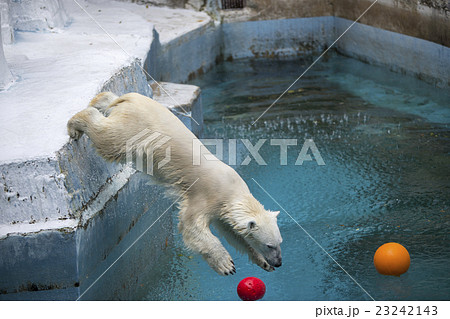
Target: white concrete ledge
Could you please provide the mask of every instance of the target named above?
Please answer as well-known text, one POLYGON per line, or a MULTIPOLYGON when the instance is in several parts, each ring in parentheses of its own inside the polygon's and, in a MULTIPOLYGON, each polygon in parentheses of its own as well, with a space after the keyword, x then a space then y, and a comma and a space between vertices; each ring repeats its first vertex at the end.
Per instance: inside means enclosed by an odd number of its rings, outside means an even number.
POLYGON ((161 82, 157 83, 159 84, 153 83, 152 86, 154 94, 153 99, 155 100, 164 106, 172 110, 181 120, 196 136, 200 137, 203 129, 203 114, 201 100, 200 90, 199 86, 161 82))
MULTIPOLYGON (((152 42, 152 33, 153 25, 138 15, 132 14, 126 9, 137 5, 112 2, 106 6, 80 1, 86 11, 125 49, 127 54, 72 1, 65 1, 66 9, 70 13, 72 22, 69 27, 57 33, 45 33, 17 32, 15 44, 5 46, 5 55, 12 72, 17 79, 16 84, 0 94, 0 133, 3 137, 0 141, 0 164, 51 157, 67 143, 66 123, 68 118, 86 106, 91 98, 97 94, 107 81, 119 72, 135 63, 136 59, 145 61, 152 42)), ((129 89, 141 89, 146 95, 150 92, 147 88, 131 87, 129 89)))

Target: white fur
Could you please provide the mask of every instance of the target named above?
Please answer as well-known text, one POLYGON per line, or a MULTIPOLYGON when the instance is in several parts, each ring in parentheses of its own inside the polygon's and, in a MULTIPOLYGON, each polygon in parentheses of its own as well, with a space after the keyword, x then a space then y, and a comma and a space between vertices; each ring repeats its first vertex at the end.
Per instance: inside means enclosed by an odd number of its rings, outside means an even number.
MULTIPOLYGON (((179 228, 186 246, 196 252, 201 254, 211 267, 221 275, 235 274, 235 267, 231 257, 219 240, 210 230, 210 225, 214 224, 227 240, 240 251, 248 254, 251 261, 269 272, 281 265, 281 254, 280 245, 282 241, 276 219, 278 212, 267 211, 251 194, 246 184, 233 168, 218 160, 207 160, 202 157, 199 165, 193 165, 193 142, 200 143, 193 133, 187 129, 181 121, 166 108, 151 99, 136 93, 131 93, 118 97, 109 92, 104 92, 95 97, 86 109, 73 116, 68 123, 68 131, 71 138, 78 139, 84 132, 88 135, 98 152, 106 159, 112 161, 125 161, 127 141, 146 129, 152 132, 157 132, 171 138, 164 146, 154 149, 158 140, 136 143, 135 153, 153 154, 154 175, 159 181, 172 188, 180 196, 179 228), (158 164, 166 157, 166 147, 170 147, 171 159, 165 166, 158 168, 158 164)), ((204 148, 203 154, 214 156, 204 148)))

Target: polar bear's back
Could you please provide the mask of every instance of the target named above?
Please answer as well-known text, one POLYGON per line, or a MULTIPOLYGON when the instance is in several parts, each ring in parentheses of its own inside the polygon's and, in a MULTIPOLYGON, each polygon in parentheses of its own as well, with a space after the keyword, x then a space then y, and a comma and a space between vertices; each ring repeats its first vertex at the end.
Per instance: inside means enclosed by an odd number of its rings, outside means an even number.
POLYGON ((128 93, 115 100, 110 106, 110 108, 114 108, 110 115, 111 119, 116 119, 126 126, 131 134, 136 134, 143 130, 148 129, 175 138, 196 138, 194 134, 169 110, 157 102, 147 97, 137 93, 128 93))
POLYGON ((107 108, 106 113, 110 116, 104 117, 96 110, 90 112, 90 125, 87 132, 99 153, 106 159, 114 161, 119 160, 123 160, 131 143, 136 146, 145 142, 151 147, 152 136, 156 136, 160 139, 164 137, 170 137, 171 143, 175 143, 173 146, 182 151, 181 153, 190 156, 192 142, 196 137, 172 112, 152 99, 136 93, 128 93, 114 100, 107 108))
MULTIPOLYGON (((99 153, 106 159, 116 161, 124 161, 131 152, 133 157, 140 154, 152 155, 153 167, 153 175, 163 182, 170 184, 183 184, 187 187, 193 184, 197 179, 201 179, 203 184, 210 185, 206 187, 199 187, 199 194, 206 198, 215 198, 214 194, 219 188, 222 196, 236 192, 245 193, 249 192, 245 183, 233 169, 218 159, 214 160, 206 160, 203 156, 208 154, 210 159, 215 158, 188 128, 168 109, 152 99, 136 93, 128 93, 114 100, 108 107, 109 117, 103 117, 94 125, 95 129, 91 131, 89 135, 99 153), (194 147, 197 151, 201 146, 201 155, 194 151, 194 147), (167 149, 170 149, 170 161, 167 157, 167 149), (160 167, 159 163, 165 162, 164 166, 160 167)), ((195 187, 191 190, 195 192, 195 187)))

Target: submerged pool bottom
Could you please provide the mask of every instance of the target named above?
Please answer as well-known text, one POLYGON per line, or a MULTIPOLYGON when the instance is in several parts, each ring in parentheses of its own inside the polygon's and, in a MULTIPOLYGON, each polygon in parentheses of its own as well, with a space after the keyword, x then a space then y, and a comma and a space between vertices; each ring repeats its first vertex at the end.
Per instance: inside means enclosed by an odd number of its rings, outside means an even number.
MULTIPOLYGON (((227 245, 236 265, 236 276, 219 277, 198 255, 192 254, 184 248, 179 233, 174 229, 175 239, 159 262, 160 266, 145 280, 135 299, 158 300, 238 300, 236 288, 240 280, 249 276, 259 277, 265 282, 267 290, 263 300, 371 300, 370 296, 377 300, 450 300, 450 279, 448 275, 450 227, 449 125, 450 121, 449 95, 418 80, 337 55, 332 55, 317 64, 260 119, 252 126, 253 121, 299 76, 312 60, 272 61, 239 61, 223 63, 192 83, 201 86, 205 121, 205 138, 236 139, 238 153, 235 168, 246 181, 255 197, 268 209, 280 211, 279 224, 283 239, 283 266, 268 274, 227 245), (373 267, 373 256, 377 248, 387 242, 399 242, 407 248, 411 256, 411 266, 408 272, 400 277, 381 276, 373 267), (325 164, 320 165, 314 160, 294 165, 305 139, 313 140, 325 164), (298 141, 297 145, 288 146, 287 165, 280 165, 280 147, 270 145, 270 139, 289 139, 298 141), (254 145, 261 139, 266 139, 258 152, 268 165, 258 165, 240 139, 247 139, 254 145), (321 245, 367 292, 362 290, 316 243, 321 245), (282 207, 275 202, 254 182, 259 183, 282 207), (246 165, 241 164, 249 154, 251 161, 246 165), (304 230, 318 242, 313 241, 304 230)), ((228 153, 226 140, 224 154, 228 153)))

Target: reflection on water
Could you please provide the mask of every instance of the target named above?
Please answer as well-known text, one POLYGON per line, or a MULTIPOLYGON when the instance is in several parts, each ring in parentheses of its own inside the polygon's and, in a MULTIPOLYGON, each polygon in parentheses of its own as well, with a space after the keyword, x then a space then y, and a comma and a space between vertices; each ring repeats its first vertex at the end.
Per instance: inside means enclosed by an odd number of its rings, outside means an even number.
MULTIPOLYGON (((450 227, 450 189, 449 150, 450 96, 442 90, 435 89, 413 78, 396 74, 346 58, 335 55, 317 64, 266 114, 252 127, 252 122, 289 86, 311 61, 240 61, 222 64, 193 83, 201 86, 206 128, 204 138, 237 138, 238 164, 249 154, 239 139, 248 139, 254 144, 261 138, 267 139, 259 152, 268 165, 260 166, 253 160, 246 166, 234 166, 248 184, 253 194, 269 209, 281 210, 251 179, 258 181, 323 247, 345 269, 377 300, 450 300, 450 279, 448 275, 450 227), (373 265, 373 254, 380 245, 391 241, 399 242, 409 250, 412 262, 409 271, 399 278, 379 275, 373 265), (326 164, 320 167, 315 161, 307 161, 301 166, 294 165, 305 138, 313 138, 326 164), (298 146, 288 146, 288 165, 281 166, 279 146, 271 146, 269 141, 274 138, 298 139, 298 146)), ((136 298, 155 300, 237 300, 236 288, 239 281, 248 276, 257 276, 267 284, 266 300, 369 300, 368 296, 310 239, 286 213, 279 214, 279 223, 283 238, 283 266, 272 273, 265 272, 227 246, 237 265, 237 275, 225 277, 217 276, 199 256, 186 251, 178 234, 173 245, 161 261, 161 267, 147 281, 144 294, 136 298)))

